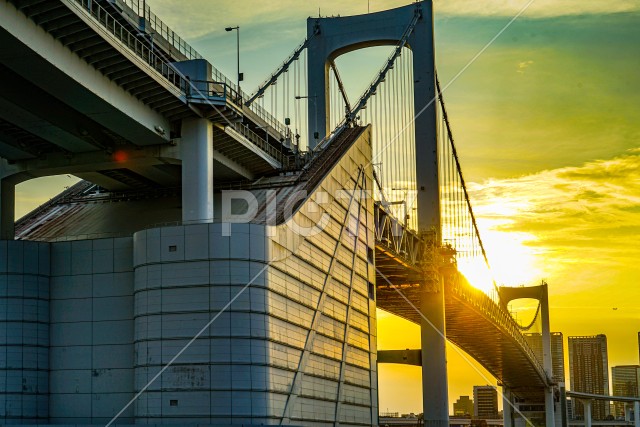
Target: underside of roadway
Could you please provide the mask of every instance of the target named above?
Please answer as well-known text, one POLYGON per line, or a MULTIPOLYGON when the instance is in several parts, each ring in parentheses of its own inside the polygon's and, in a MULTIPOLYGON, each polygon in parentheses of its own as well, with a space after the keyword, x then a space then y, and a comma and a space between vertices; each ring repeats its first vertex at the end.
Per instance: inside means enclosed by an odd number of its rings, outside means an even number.
MULTIPOLYGON (((516 338, 502 326, 500 321, 512 321, 505 319, 498 319, 481 308, 497 308, 496 304, 482 291, 471 286, 461 273, 456 272, 445 276, 445 304, 446 338, 476 360, 496 378, 499 384, 509 387, 516 396, 531 402, 544 402, 544 380, 516 338)), ((422 318, 419 310, 423 288, 420 284, 404 285, 392 284, 379 274, 377 286, 377 306, 381 309, 420 325, 422 318)), ((503 310, 488 310, 499 312, 501 316, 510 316, 503 310)), ((384 274, 383 268, 380 273, 384 274)))

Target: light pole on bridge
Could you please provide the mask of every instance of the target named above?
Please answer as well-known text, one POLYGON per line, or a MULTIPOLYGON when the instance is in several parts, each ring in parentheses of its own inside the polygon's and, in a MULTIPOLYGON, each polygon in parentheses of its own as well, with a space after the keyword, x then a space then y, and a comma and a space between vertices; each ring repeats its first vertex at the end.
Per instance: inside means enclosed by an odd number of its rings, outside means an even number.
MULTIPOLYGON (((317 114, 318 114, 316 101, 317 95, 311 95, 313 96, 307 95, 303 96, 299 95, 296 95, 295 98, 296 100, 307 99, 312 99, 314 104, 314 131, 313 135, 315 140, 319 139, 319 134, 317 128, 317 114)), ((307 141, 307 146, 309 147, 311 141, 307 141)))
POLYGON ((232 27, 227 27, 226 26, 225 31, 230 32, 234 30, 236 31, 237 39, 237 80, 238 96, 240 96, 240 83, 243 79, 243 75, 240 71, 240 59, 239 38, 239 26, 234 26, 232 27))

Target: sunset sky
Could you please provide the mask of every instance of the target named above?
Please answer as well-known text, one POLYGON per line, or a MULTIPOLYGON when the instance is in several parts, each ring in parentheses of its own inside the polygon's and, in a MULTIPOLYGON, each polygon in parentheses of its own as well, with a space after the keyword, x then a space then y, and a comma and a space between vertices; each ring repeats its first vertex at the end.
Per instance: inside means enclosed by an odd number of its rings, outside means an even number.
MULTIPOLYGON (((551 328, 567 335, 607 334, 610 366, 639 363, 637 336, 640 326, 640 4, 637 0, 537 0, 454 82, 453 77, 500 31, 529 0, 436 0, 436 52, 439 77, 444 86, 452 82, 444 94, 465 174, 497 280, 506 285, 536 285, 543 277, 550 284, 551 328)), ((181 35, 226 75, 235 80, 236 41, 223 27, 238 24, 241 28, 241 68, 245 75, 244 88, 251 92, 305 37, 307 15, 345 15, 367 13, 367 1, 309 1, 147 0, 156 14, 181 35)), ((420 368, 384 365, 380 369, 380 402, 382 411, 420 412, 420 368)), ((380 349, 419 347, 418 327, 381 312, 379 320, 380 349)), ((487 384, 487 380, 453 348, 449 349, 450 400, 472 393, 472 386, 487 384)), ((341 72, 348 87, 370 78, 390 51, 390 47, 358 53, 358 61, 343 60, 341 72)), ((70 183, 66 176, 18 187, 18 217, 70 183)), ((403 5, 404 1, 370 0, 371 12, 403 5)))

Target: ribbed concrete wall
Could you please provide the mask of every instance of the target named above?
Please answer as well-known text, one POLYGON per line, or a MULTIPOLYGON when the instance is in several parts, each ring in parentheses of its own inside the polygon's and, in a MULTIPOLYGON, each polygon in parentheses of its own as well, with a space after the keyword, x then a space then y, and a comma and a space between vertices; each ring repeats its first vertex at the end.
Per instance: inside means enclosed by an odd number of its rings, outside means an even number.
POLYGON ((0 241, 0 424, 34 424, 48 420, 48 401, 49 383, 48 379, 49 359, 49 245, 45 243, 14 241, 0 241))
POLYGON ((223 235, 223 224, 206 224, 159 228, 139 232, 134 235, 136 391, 143 389, 166 364, 213 318, 212 324, 136 401, 135 419, 139 423, 194 423, 220 425, 238 425, 285 424, 315 426, 341 424, 377 424, 377 390, 375 309, 373 253, 373 205, 365 191, 372 188, 369 136, 364 135, 287 223, 270 229, 258 224, 231 224, 230 235, 223 235), (301 228, 323 223, 320 228, 309 233, 301 228), (344 189, 357 190, 352 199, 344 189), (326 221, 318 221, 324 211, 326 221))
MULTIPOLYGON (((221 236, 221 224, 204 224, 147 230, 135 234, 135 277, 136 391, 144 387, 163 366, 176 354, 250 281, 252 272, 260 272, 266 260, 265 226, 239 223, 234 229, 234 239, 221 236)), ((144 423, 162 423, 266 424, 270 412, 267 382, 268 370, 266 359, 270 345, 266 340, 264 273, 225 311, 212 324, 136 402, 136 421, 144 423)))
POLYGON ((0 370, 1 422, 31 424, 104 425, 213 319, 204 332, 120 417, 117 424, 182 425, 286 425, 377 425, 377 399, 373 201, 364 197, 373 185, 370 163, 371 151, 368 132, 361 137, 286 223, 271 228, 258 224, 231 224, 229 236, 223 224, 200 224, 152 229, 138 232, 131 238, 103 239, 53 243, 7 242, 0 243, 0 332, 0 370))
MULTIPOLYGON (((50 392, 49 403, 51 424, 105 424, 133 397, 133 295, 132 238, 118 238, 51 243, 51 303, 50 392)), ((121 422, 132 423, 132 409, 122 415, 121 422)))

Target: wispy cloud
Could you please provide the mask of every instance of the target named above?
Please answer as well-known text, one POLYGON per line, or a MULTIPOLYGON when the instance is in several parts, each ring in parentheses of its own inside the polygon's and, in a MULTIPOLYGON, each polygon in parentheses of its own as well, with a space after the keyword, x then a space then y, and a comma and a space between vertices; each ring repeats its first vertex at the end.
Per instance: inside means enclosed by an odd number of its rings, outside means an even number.
MULTIPOLYGON (((635 0, 614 0, 606 2, 590 0, 536 0, 527 12, 528 17, 547 17, 592 14, 599 14, 640 11, 640 3, 635 0)), ((440 13, 455 15, 484 16, 512 16, 523 6, 524 0, 434 0, 435 6, 440 13)))
MULTIPOLYGON (((266 24, 280 22, 288 22, 293 25, 300 24, 304 27, 304 19, 309 16, 327 16, 363 14, 407 5, 407 0, 366 0, 347 2, 336 0, 320 0, 304 2, 297 0, 249 1, 237 1, 221 0, 217 1, 203 0, 178 1, 174 0, 147 0, 159 17, 164 20, 187 38, 195 38, 222 31, 225 25, 238 24, 266 24)), ((636 0, 612 0, 605 2, 590 0, 536 0, 526 13, 527 17, 543 17, 640 11, 640 3, 636 0)), ((513 17, 527 2, 523 0, 434 0, 434 5, 437 15, 496 16, 513 17)))
POLYGON ((614 283, 619 277, 636 277, 640 272, 636 263, 640 256, 640 248, 636 243, 640 238, 640 154, 637 149, 633 149, 620 156, 614 158, 589 162, 580 166, 555 169, 510 179, 490 180, 480 184, 472 184, 471 191, 481 223, 487 233, 514 233, 528 236, 521 244, 534 250, 540 272, 547 277, 553 277, 560 282, 565 291, 614 283), (589 278, 586 285, 585 277, 589 278))
POLYGON ((517 70, 518 73, 524 73, 527 68, 531 66, 535 62, 532 60, 526 60, 528 61, 523 61, 518 63, 517 70))

